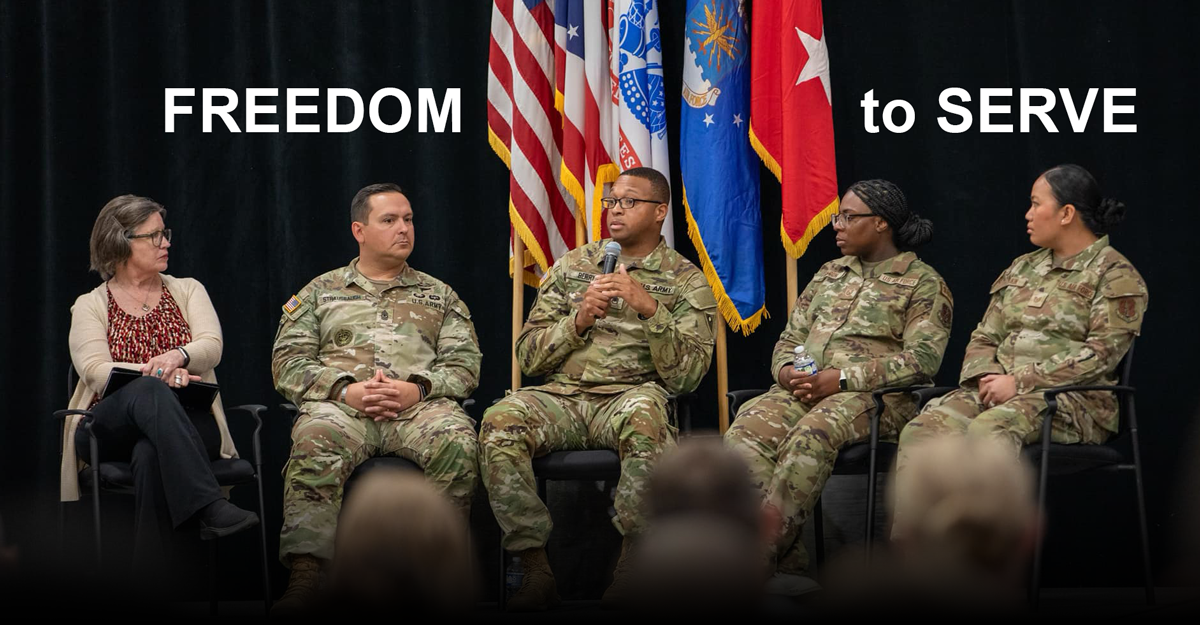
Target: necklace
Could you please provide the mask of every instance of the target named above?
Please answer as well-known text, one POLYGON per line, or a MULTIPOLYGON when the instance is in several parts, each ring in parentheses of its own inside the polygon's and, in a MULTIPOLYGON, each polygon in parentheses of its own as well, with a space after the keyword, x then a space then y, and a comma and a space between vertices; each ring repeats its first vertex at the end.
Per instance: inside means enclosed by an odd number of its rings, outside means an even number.
MULTIPOLYGON (((150 312, 150 308, 148 305, 148 301, 153 290, 147 291, 146 295, 143 299, 140 307, 143 313, 150 312)), ((125 289, 114 281, 110 279, 110 284, 114 284, 127 296, 136 301, 136 297, 131 294, 125 289)))

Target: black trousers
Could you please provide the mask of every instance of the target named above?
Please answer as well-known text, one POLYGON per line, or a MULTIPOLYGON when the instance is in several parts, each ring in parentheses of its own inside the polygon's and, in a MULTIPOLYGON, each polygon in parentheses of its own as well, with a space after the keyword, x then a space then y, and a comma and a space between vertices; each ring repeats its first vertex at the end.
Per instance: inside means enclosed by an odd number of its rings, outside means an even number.
MULTIPOLYGON (((144 377, 128 384, 95 406, 93 428, 98 440, 100 462, 130 462, 134 480, 135 502, 135 529, 134 556, 135 568, 153 567, 170 550, 170 534, 208 504, 224 496, 212 472, 210 461, 219 457, 220 435, 212 413, 188 413, 166 384, 157 378, 144 377)), ((89 437, 83 427, 76 430, 75 440, 78 457, 91 464, 89 437)))

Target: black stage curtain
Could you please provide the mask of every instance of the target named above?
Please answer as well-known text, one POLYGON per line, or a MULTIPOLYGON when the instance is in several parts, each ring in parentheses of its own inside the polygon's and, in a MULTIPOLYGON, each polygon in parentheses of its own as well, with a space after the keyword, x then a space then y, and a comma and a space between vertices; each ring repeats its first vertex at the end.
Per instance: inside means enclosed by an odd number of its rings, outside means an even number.
MULTIPOLYGON (((207 286, 223 323, 226 349, 219 373, 225 403, 279 403, 270 379, 269 352, 282 304, 313 276, 346 263, 357 251, 348 229, 350 197, 368 182, 395 181, 407 188, 418 219, 413 265, 450 283, 470 305, 486 359, 477 400, 484 407, 508 386, 510 325, 506 248, 507 172, 487 144, 485 109, 490 2, 115 2, 7 1, 0 3, 0 305, 0 374, 9 409, 0 420, 0 505, 11 541, 27 545, 27 560, 47 541, 57 486, 57 432, 49 413, 66 404, 67 332, 73 299, 99 282, 88 268, 87 240, 96 214, 107 200, 122 193, 145 194, 165 204, 174 233, 170 274, 195 277, 207 286), (351 87, 367 98, 383 87, 400 87, 414 100, 413 123, 400 134, 382 134, 369 124, 350 134, 231 134, 218 123, 213 133, 201 133, 199 88, 230 87, 243 99, 235 117, 244 128, 245 88, 276 86, 278 114, 263 121, 284 124, 282 89, 351 87), (421 88, 462 88, 461 133, 417 133, 416 93, 421 88), (192 116, 179 117, 175 134, 164 133, 164 87, 195 87, 192 116)), ((857 179, 884 177, 901 185, 913 207, 936 224, 936 238, 920 254, 946 277, 956 297, 954 332, 939 379, 955 381, 967 338, 985 308, 990 281, 1016 256, 1032 249, 1022 227, 1030 185, 1040 171, 1060 162, 1077 162, 1095 173, 1107 193, 1128 203, 1130 215, 1111 240, 1144 274, 1152 295, 1136 366, 1156 560, 1165 567, 1182 455, 1191 450, 1196 397, 1187 360, 1200 345, 1188 320, 1198 305, 1190 249, 1199 222, 1188 189, 1197 171, 1195 93, 1200 92, 1197 49, 1191 42, 1200 11, 1194 3, 840 0, 825 3, 841 190, 857 179), (1069 87, 1079 103, 1088 87, 1137 87, 1136 114, 1117 121, 1138 123, 1137 134, 1103 134, 1100 98, 1085 133, 1072 133, 1061 104, 1051 113, 1060 133, 980 134, 978 88, 1069 87), (865 132, 859 100, 871 89, 881 102, 903 97, 916 109, 916 125, 904 135, 865 132), (948 134, 937 126, 938 94, 950 86, 970 90, 976 125, 963 134, 948 134)), ((1055 536, 1078 535, 1050 553, 1053 560, 1100 566, 1061 566, 1051 583, 1113 586, 1139 584, 1130 492, 1082 485, 1055 493, 1065 513, 1055 536), (1083 555, 1101 543, 1104 555, 1083 555)), ((783 255, 778 239, 779 187, 763 168, 763 207, 769 318, 752 337, 730 336, 730 388, 767 385, 770 349, 786 322, 783 255)), ((670 136, 678 137, 684 9, 683 1, 661 5, 670 136)), ((265 433, 268 528, 273 541, 280 523, 280 469, 287 454, 289 423, 273 408, 265 433)), ((799 263, 801 283, 837 253, 830 232, 822 232, 799 263)), ((700 424, 716 427, 715 372, 702 385, 700 424)), ((238 556, 247 596, 254 596, 255 552, 250 540, 238 556)), ((678 212, 676 242, 685 255, 696 257, 678 212)), ((394 120, 399 111, 393 100, 383 116, 394 120)))

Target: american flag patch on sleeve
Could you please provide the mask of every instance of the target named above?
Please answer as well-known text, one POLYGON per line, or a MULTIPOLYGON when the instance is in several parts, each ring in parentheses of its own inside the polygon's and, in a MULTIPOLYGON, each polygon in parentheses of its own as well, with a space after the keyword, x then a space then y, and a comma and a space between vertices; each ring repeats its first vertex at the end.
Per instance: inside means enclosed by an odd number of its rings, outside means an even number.
POLYGON ((294 294, 285 304, 283 307, 283 311, 289 314, 293 312, 301 306, 301 302, 299 298, 294 294))

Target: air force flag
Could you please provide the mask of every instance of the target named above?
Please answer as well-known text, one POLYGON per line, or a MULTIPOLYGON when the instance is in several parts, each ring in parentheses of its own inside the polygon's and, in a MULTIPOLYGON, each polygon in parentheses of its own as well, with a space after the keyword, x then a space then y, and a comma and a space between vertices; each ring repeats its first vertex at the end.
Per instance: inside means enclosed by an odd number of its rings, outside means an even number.
POLYGON ((729 327, 748 335, 758 326, 765 312, 759 184, 759 163, 749 141, 749 31, 743 2, 736 0, 688 0, 685 29, 680 158, 689 235, 699 252, 702 267, 729 327))

